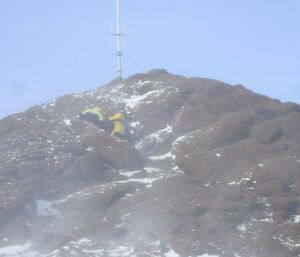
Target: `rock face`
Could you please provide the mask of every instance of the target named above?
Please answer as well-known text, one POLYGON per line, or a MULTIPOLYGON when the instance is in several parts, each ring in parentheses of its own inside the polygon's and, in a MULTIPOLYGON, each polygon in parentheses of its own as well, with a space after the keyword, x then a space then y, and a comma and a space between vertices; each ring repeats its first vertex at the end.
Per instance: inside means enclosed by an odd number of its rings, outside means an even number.
POLYGON ((145 74, 137 74, 124 81, 114 81, 106 86, 91 91, 60 97, 55 101, 0 120, 0 256, 38 256, 53 257, 76 256, 134 256, 197 257, 201 256, 240 257, 285 257, 300 256, 300 106, 292 103, 284 103, 253 93, 240 85, 232 86, 213 80, 172 75, 163 70, 155 70, 145 74), (100 105, 107 115, 120 111, 126 112, 136 142, 131 143, 114 138, 109 134, 86 122, 78 119, 78 115, 83 109, 100 105))

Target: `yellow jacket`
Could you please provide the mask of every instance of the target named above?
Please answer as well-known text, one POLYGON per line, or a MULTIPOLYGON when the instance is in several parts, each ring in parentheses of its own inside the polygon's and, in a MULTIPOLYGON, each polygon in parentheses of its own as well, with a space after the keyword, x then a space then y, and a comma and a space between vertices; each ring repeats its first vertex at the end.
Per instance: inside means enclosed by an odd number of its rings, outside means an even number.
POLYGON ((124 135, 125 135, 125 127, 122 121, 116 120, 113 123, 113 131, 111 133, 112 136, 115 136, 116 132, 117 133, 124 135))
POLYGON ((111 133, 112 136, 115 136, 116 133, 118 133, 122 135, 125 135, 126 131, 124 115, 121 113, 119 112, 109 117, 109 121, 112 121, 113 123, 113 129, 111 133))
POLYGON ((109 121, 124 120, 124 115, 121 113, 119 112, 109 117, 109 121))
POLYGON ((100 120, 104 120, 104 115, 102 109, 99 107, 93 107, 95 108, 88 109, 83 112, 83 114, 92 113, 90 114, 95 114, 98 118, 100 120))

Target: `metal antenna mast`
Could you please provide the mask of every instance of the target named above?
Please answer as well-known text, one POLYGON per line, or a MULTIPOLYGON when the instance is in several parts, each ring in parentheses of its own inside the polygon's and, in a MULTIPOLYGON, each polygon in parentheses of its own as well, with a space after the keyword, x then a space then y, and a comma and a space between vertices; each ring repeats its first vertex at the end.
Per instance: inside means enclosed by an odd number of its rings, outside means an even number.
POLYGON ((122 71, 123 73, 122 66, 122 59, 121 42, 121 36, 125 36, 126 35, 125 33, 121 33, 120 24, 120 9, 119 0, 116 0, 116 5, 117 23, 117 32, 114 34, 112 35, 116 36, 117 40, 117 54, 116 52, 117 60, 117 72, 119 75, 119 79, 122 79, 122 71))

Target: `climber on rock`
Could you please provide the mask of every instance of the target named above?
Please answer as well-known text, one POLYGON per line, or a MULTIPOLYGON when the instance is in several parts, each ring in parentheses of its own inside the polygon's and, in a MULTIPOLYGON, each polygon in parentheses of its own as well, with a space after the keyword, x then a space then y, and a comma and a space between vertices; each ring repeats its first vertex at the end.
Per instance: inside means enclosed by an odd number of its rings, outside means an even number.
POLYGON ((112 122, 112 128, 111 135, 115 137, 117 137, 124 140, 131 141, 131 134, 129 130, 127 121, 124 114, 117 112, 117 113, 109 117, 108 121, 112 122))
POLYGON ((104 114, 101 108, 99 107, 93 107, 95 108, 88 109, 81 113, 79 117, 79 118, 92 123, 98 127, 98 128, 102 129, 111 134, 111 136, 117 137, 123 140, 130 141, 132 141, 131 133, 130 132, 127 121, 124 114, 120 112, 118 112, 111 116, 107 119, 104 114))
POLYGON ((99 107, 93 107, 95 108, 88 109, 81 113, 79 117, 79 118, 92 123, 97 126, 97 127, 106 131, 110 133, 112 126, 111 122, 110 122, 106 119, 104 114, 101 108, 99 107))

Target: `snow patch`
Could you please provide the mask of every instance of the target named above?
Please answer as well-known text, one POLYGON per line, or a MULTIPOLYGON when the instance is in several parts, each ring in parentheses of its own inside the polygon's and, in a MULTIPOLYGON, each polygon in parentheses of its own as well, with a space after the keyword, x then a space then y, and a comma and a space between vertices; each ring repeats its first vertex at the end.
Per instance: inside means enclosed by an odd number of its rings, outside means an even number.
POLYGON ((23 245, 16 245, 0 248, 0 256, 5 256, 18 257, 22 256, 27 257, 34 256, 35 254, 36 253, 31 253, 31 254, 27 251, 30 249, 31 245, 29 242, 27 242, 23 245))
POLYGON ((278 235, 280 236, 276 236, 272 237, 276 240, 279 240, 282 245, 283 245, 291 251, 296 248, 299 248, 300 246, 300 244, 291 238, 289 237, 287 237, 283 235, 278 235))
POLYGON ((131 215, 131 213, 127 213, 125 214, 120 217, 122 221, 123 220, 124 221, 126 217, 132 216, 131 215))
POLYGON ((126 224, 124 222, 116 225, 115 224, 115 228, 121 228, 125 226, 126 224))
POLYGON ((116 249, 110 250, 108 252, 108 256, 113 257, 128 257, 126 256, 131 257, 133 254, 135 249, 134 247, 122 246, 117 246, 116 249))
POLYGON ((150 97, 156 97, 164 93, 165 91, 165 89, 160 89, 156 90, 150 91, 143 95, 134 95, 128 98, 126 98, 120 99, 120 101, 126 104, 126 108, 130 108, 133 109, 140 105, 142 101, 150 97))
POLYGON ((147 189, 148 188, 151 188, 154 182, 163 178, 165 177, 161 176, 160 177, 148 178, 132 178, 125 181, 119 181, 120 183, 135 182, 139 183, 146 184, 147 189))
POLYGON ((128 171, 126 172, 120 171, 120 175, 126 176, 127 177, 131 177, 141 172, 141 170, 138 170, 134 171, 128 171))
POLYGON ((52 206, 57 202, 53 202, 42 200, 36 200, 37 210, 37 214, 40 216, 45 216, 43 217, 52 216, 58 216, 60 214, 58 210, 54 207, 52 206))
POLYGON ((251 181, 253 178, 253 176, 251 172, 249 173, 248 174, 247 172, 246 177, 240 178, 242 179, 238 182, 235 183, 238 185, 239 185, 243 183, 244 182, 251 181))
POLYGON ((103 256, 105 251, 102 249, 95 250, 91 250, 83 249, 83 252, 89 254, 93 254, 95 256, 103 256))
POLYGON ((181 142, 185 142, 188 138, 188 136, 186 135, 182 136, 181 136, 174 140, 174 143, 173 141, 172 146, 174 146, 180 143, 181 142))
POLYGON ((169 134, 173 132, 173 128, 168 123, 166 127, 151 134, 147 136, 139 143, 135 146, 139 149, 141 148, 144 141, 149 140, 157 142, 155 143, 160 143, 164 142, 164 139, 162 137, 167 134, 169 134))
POLYGON ((231 181, 233 182, 228 183, 229 186, 234 185, 238 184, 237 183, 236 181, 231 181))
POLYGON ((65 119, 63 120, 65 125, 69 127, 72 127, 72 123, 71 120, 67 119, 65 119))
POLYGON ((197 256, 198 257, 220 257, 217 255, 211 255, 206 254, 197 256))
POLYGON ((92 152, 96 149, 94 147, 90 147, 90 146, 86 148, 86 151, 91 152, 92 152))
POLYGON ((141 125, 140 121, 135 121, 137 122, 130 122, 130 127, 132 128, 136 128, 141 126, 141 125))
POLYGON ((169 252, 165 253, 164 256, 167 257, 180 257, 180 255, 179 255, 172 249, 170 249, 169 252))
POLYGON ((239 231, 244 232, 248 229, 247 228, 245 224, 240 224, 242 225, 238 225, 237 228, 239 231))
POLYGON ((149 159, 154 161, 159 160, 171 159, 175 160, 176 158, 176 157, 171 151, 167 153, 162 155, 156 156, 150 156, 149 159))
POLYGON ((300 224, 300 215, 293 215, 290 219, 290 223, 299 224, 300 224))
POLYGON ((162 129, 151 134, 144 138, 148 138, 156 140, 156 142, 163 142, 162 135, 172 133, 172 128, 169 124, 165 127, 167 128, 162 129))

